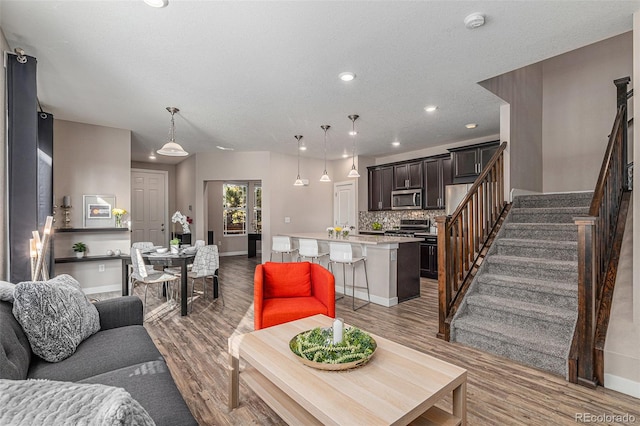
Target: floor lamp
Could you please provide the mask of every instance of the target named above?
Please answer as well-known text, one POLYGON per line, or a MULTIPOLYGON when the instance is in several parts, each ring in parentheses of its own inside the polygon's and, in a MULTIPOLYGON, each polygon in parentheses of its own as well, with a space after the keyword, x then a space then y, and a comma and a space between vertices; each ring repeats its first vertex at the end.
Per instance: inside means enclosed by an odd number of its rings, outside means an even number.
POLYGON ((50 243, 53 220, 53 216, 47 216, 43 232, 42 239, 37 230, 32 232, 33 237, 30 241, 30 256, 32 277, 32 281, 38 281, 41 275, 43 280, 49 280, 48 266, 46 260, 50 243))

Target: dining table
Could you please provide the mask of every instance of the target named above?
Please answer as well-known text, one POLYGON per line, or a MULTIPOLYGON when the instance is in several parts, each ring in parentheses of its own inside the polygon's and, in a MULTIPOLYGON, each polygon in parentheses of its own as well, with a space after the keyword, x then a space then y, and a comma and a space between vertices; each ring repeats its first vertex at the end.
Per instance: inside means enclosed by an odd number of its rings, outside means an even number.
MULTIPOLYGON (((143 253, 142 256, 146 264, 157 265, 164 267, 180 267, 181 303, 180 301, 181 316, 186 316, 188 311, 187 308, 187 275, 188 271, 187 266, 193 263, 195 257, 195 253, 185 253, 173 254, 169 252, 160 254, 162 253, 152 252, 154 253, 143 253)), ((122 261, 122 295, 125 296, 129 294, 129 265, 131 265, 131 256, 123 253, 120 257, 122 261)), ((214 296, 215 298, 217 290, 214 283, 214 296)))

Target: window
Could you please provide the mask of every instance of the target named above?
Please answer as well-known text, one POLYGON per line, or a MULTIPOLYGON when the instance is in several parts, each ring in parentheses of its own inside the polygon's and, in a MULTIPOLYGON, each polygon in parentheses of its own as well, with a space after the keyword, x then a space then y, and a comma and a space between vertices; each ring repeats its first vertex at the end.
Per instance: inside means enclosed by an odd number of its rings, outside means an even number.
POLYGON ((261 233, 262 217, 261 205, 262 193, 261 186, 257 185, 254 188, 253 213, 253 228, 256 233, 261 233))
POLYGON ((248 186, 245 184, 225 184, 223 186, 223 235, 246 235, 247 197, 248 186))

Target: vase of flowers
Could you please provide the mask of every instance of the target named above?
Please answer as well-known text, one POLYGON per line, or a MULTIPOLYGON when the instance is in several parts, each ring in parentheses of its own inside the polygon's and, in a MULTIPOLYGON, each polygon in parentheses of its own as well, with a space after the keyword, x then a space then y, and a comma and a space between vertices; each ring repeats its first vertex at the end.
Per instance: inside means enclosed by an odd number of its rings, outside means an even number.
POLYGON ((122 222, 123 216, 128 213, 125 209, 117 208, 112 208, 112 213, 115 218, 116 229, 117 228, 122 228, 123 226, 123 220, 122 222))
POLYGON ((343 228, 338 226, 339 227, 334 227, 334 231, 335 231, 336 238, 340 238, 343 228))
POLYGON ((328 236, 328 238, 332 238, 334 233, 334 229, 333 227, 329 227, 326 229, 328 236))

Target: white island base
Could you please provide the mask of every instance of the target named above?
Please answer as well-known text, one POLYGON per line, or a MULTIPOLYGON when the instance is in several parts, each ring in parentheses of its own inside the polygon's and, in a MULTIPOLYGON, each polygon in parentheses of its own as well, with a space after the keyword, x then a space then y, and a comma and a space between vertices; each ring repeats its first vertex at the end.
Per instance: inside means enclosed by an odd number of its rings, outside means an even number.
MULTIPOLYGON (((329 242, 336 242, 350 243, 355 257, 366 256, 370 298, 371 302, 383 306, 389 307, 420 295, 420 255, 419 244, 422 240, 417 238, 358 235, 350 235, 347 239, 337 238, 328 238, 327 234, 317 233, 294 233, 286 235, 291 237, 293 246, 297 248, 299 238, 317 239, 320 252, 329 252, 329 242)), ((356 266, 356 286, 355 297, 367 301, 366 289, 358 287, 366 287, 364 269, 360 261, 356 266)), ((344 286, 342 270, 342 265, 336 264, 334 270, 336 293, 343 293, 344 286)), ((345 265, 346 295, 351 296, 353 290, 351 286, 352 280, 351 266, 345 265)), ((328 255, 319 260, 326 268, 328 264, 328 255)))

